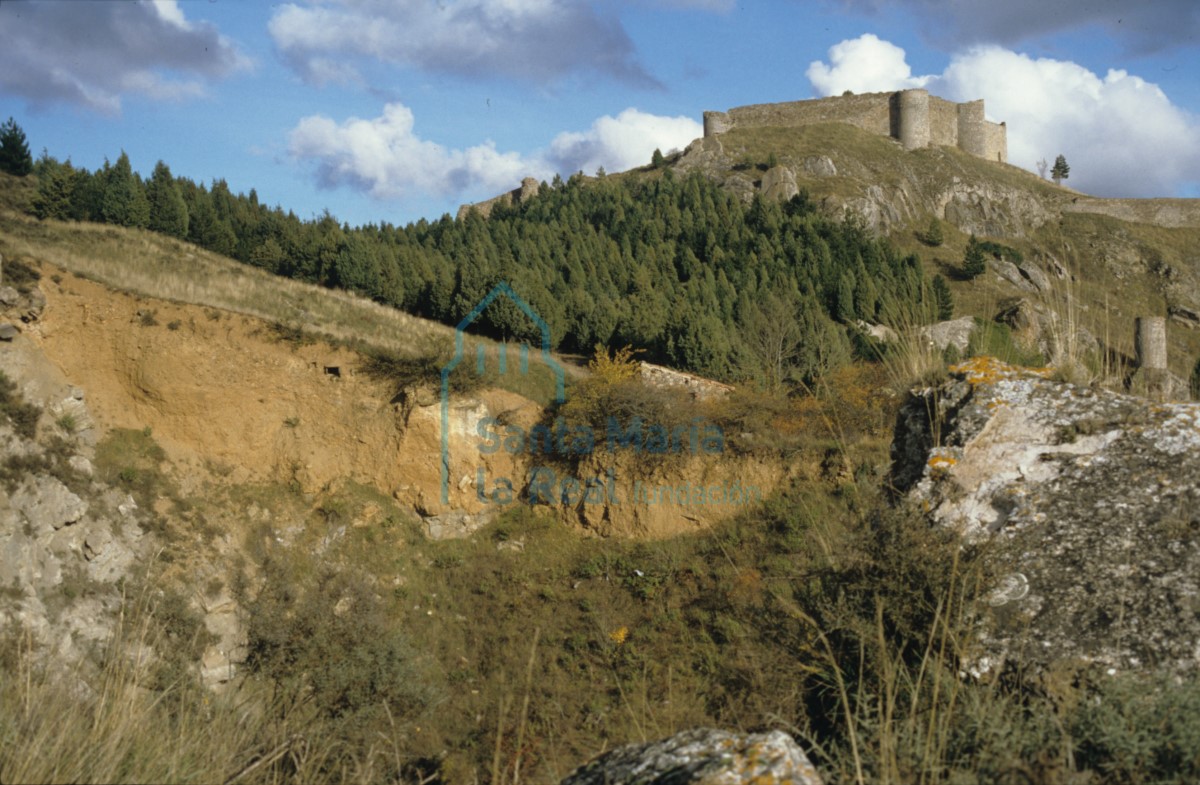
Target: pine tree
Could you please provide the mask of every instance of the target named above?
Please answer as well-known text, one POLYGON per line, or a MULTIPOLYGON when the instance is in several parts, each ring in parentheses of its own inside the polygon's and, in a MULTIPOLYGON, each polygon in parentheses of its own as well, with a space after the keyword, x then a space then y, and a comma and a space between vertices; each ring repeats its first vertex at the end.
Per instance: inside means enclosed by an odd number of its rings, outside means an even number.
POLYGON ((856 317, 854 298, 855 278, 847 271, 839 277, 835 292, 835 309, 834 318, 846 324, 853 322, 856 317))
POLYGON ((39 163, 38 190, 32 201, 31 209, 35 216, 42 219, 49 218, 64 220, 71 217, 72 203, 76 182, 76 172, 69 162, 61 163, 53 159, 46 158, 39 163))
POLYGON ((189 221, 187 207, 178 185, 166 164, 160 160, 156 165, 146 189, 150 207, 149 228, 154 231, 169 235, 180 239, 187 239, 189 221))
POLYGON ((962 273, 963 277, 969 280, 973 279, 986 272, 986 260, 984 252, 981 246, 974 235, 971 235, 965 253, 962 268, 962 273))
POLYGON ((106 223, 129 227, 145 228, 149 225, 150 215, 150 205, 146 195, 144 186, 139 176, 133 171, 127 154, 123 151, 115 164, 105 174, 104 192, 101 204, 101 216, 106 223))
POLYGON ((665 159, 660 149, 656 148, 652 156, 651 166, 656 169, 663 167, 665 164, 665 159))
POLYGON ((11 116, 7 122, 0 126, 0 170, 19 177, 23 177, 31 173, 33 169, 33 161, 24 132, 11 116))
POLYGON ((1051 172, 1051 176, 1056 184, 1060 184, 1062 179, 1068 179, 1070 168, 1063 154, 1059 154, 1056 159, 1051 172))
POLYGON ((931 284, 937 311, 937 317, 939 321, 946 321, 953 318, 955 306, 952 293, 944 277, 940 275, 936 275, 933 279, 931 284))
POLYGON ((942 245, 944 241, 944 235, 940 220, 935 216, 931 218, 927 230, 918 238, 923 242, 932 247, 937 247, 942 245))

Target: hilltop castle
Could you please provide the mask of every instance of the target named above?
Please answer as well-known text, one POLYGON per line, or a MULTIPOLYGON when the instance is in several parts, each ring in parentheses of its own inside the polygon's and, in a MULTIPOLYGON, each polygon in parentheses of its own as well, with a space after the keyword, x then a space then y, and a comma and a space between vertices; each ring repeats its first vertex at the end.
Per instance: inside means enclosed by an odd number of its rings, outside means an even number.
MULTIPOLYGON (((890 93, 846 94, 842 96, 799 101, 742 106, 725 111, 704 111, 703 116, 704 139, 710 139, 735 128, 760 127, 796 127, 820 123, 846 123, 872 133, 897 139, 909 150, 936 145, 953 146, 982 159, 1007 162, 1006 124, 986 121, 983 99, 960 104, 930 95, 926 89, 909 89, 890 93)), ((484 201, 460 206, 456 217, 461 221, 473 211, 486 218, 496 204, 521 204, 539 193, 537 179, 526 177, 519 188, 484 201)))
POLYGON ((909 150, 935 145, 953 146, 984 159, 1003 162, 1007 160, 1006 124, 989 122, 985 119, 983 99, 960 104, 930 95, 925 89, 910 89, 891 93, 849 94, 843 96, 801 101, 743 106, 724 111, 706 111, 703 115, 704 136, 708 138, 739 127, 791 127, 830 122, 848 123, 866 131, 898 139, 909 150))

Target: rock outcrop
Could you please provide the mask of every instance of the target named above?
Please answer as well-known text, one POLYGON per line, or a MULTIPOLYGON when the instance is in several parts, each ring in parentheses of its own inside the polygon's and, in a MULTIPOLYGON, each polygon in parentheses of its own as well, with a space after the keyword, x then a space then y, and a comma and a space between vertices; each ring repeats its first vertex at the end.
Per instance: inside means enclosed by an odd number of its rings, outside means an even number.
POLYGON ((815 768, 791 737, 780 731, 760 734, 742 735, 709 729, 697 729, 679 733, 666 739, 650 743, 625 746, 602 755, 567 777, 560 785, 762 785, 819 785, 822 781, 815 768))
POLYGON ((960 352, 966 352, 971 336, 978 326, 972 317, 962 317, 958 319, 940 322, 920 328, 920 337, 939 351, 945 351, 949 346, 953 346, 960 352))
POLYGON ((1061 662, 1095 663, 1116 671, 1156 666, 1185 672, 1200 666, 1200 404, 1156 404, 1144 399, 1054 381, 1049 371, 1020 370, 983 357, 955 367, 950 381, 915 394, 900 412, 894 444, 892 481, 896 489, 925 509, 936 524, 956 529, 971 543, 990 542, 997 550, 1003 576, 987 597, 988 617, 981 620, 981 647, 967 667, 976 674, 996 669, 1007 659, 1040 668, 1061 662))
POLYGON ((775 166, 764 173, 761 184, 762 193, 768 198, 786 202, 799 193, 794 173, 785 166, 775 166))

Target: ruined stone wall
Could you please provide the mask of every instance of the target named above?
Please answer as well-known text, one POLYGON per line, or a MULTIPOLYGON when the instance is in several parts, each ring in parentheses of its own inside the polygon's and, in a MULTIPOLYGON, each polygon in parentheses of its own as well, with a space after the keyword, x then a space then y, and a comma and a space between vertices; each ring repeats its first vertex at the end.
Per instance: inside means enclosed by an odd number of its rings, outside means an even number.
POLYGON ((537 195, 540 189, 540 184, 535 178, 527 177, 522 180, 521 186, 511 191, 481 202, 461 205, 456 216, 457 220, 463 220, 472 211, 477 212, 484 218, 489 217, 492 210, 497 204, 511 205, 515 203, 521 204, 537 195))
POLYGON ((959 146, 959 105, 938 97, 930 97, 928 110, 930 131, 929 136, 929 145, 959 146))
MULTIPOLYGON (((735 108, 723 113, 705 113, 705 135, 710 136, 710 128, 751 127, 771 126, 778 127, 793 127, 826 122, 838 122, 850 124, 872 133, 891 135, 890 94, 885 92, 801 101, 752 105, 735 108)), ((724 130, 713 130, 718 134, 724 130)))

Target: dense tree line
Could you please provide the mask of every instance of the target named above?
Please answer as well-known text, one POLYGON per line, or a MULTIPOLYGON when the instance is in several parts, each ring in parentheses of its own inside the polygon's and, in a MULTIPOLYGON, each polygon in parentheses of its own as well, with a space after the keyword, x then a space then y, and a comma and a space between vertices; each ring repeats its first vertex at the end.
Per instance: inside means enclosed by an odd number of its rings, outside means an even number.
MULTIPOLYGON (((34 168, 40 184, 32 209, 38 217, 96 221, 162 232, 286 277, 352 290, 408 312, 456 325, 498 281, 508 281, 548 323, 557 349, 590 353, 594 345, 638 347, 647 359, 721 378, 756 377, 772 384, 813 377, 851 356, 851 332, 844 327, 858 320, 874 321, 932 299, 916 256, 900 257, 888 242, 872 236, 853 221, 835 222, 817 212, 803 194, 784 204, 759 198, 747 203, 696 173, 681 177, 668 168, 628 177, 554 179, 537 197, 517 206, 497 206, 488 219, 473 212, 460 221, 447 216, 400 227, 385 223, 350 228, 327 213, 310 221, 260 203, 254 191, 234 195, 223 179, 206 186, 172 174, 162 161, 144 181, 123 154, 93 173, 43 155, 34 168)), ((516 308, 492 306, 474 327, 501 339, 538 340, 534 327, 516 308)))

